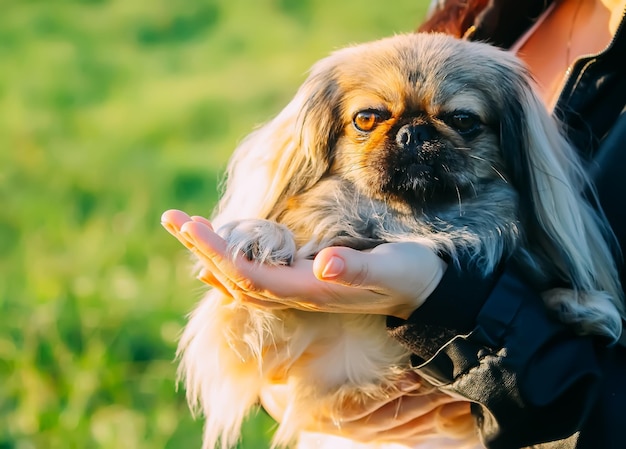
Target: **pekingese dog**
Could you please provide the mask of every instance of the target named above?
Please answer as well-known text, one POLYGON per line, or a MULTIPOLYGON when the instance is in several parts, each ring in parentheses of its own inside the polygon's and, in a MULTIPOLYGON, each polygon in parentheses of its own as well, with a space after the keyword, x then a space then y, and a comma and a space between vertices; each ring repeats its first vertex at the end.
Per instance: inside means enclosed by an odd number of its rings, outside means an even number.
MULTIPOLYGON (((340 50, 317 63, 291 102, 272 121, 250 134, 235 151, 229 165, 225 190, 212 221, 233 249, 261 263, 288 264, 295 258, 305 258, 332 244, 366 250, 384 242, 420 241, 456 263, 472 264, 487 275, 505 259, 519 265, 544 298, 547 307, 579 333, 605 335, 615 341, 621 334, 622 295, 611 250, 612 238, 604 219, 586 199, 594 196, 580 161, 534 92, 527 71, 514 55, 487 44, 463 41, 445 35, 417 33, 397 36, 340 50)), ((347 399, 384 398, 394 387, 394 381, 410 367, 408 350, 387 335, 383 316, 261 309, 236 301, 217 290, 211 290, 193 313, 180 341, 180 374, 185 382, 190 403, 205 415, 204 448, 231 447, 238 441, 240 426, 266 384, 283 383, 289 390, 285 412, 273 439, 276 445, 291 445, 303 429, 310 429, 319 414, 330 415, 347 399)))

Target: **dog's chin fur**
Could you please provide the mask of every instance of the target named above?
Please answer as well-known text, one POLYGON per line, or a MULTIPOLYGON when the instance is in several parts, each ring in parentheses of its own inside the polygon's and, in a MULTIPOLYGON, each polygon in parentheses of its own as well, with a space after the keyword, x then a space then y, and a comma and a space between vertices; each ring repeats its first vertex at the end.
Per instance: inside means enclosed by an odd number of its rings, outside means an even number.
MULTIPOLYGON (((467 42, 437 34, 410 34, 340 50, 316 64, 295 97, 277 117, 244 140, 231 158, 225 191, 212 220, 235 254, 241 251, 260 263, 288 264, 298 257, 311 257, 324 247, 337 244, 365 250, 385 242, 418 241, 449 257, 452 264, 471 264, 488 275, 505 259, 517 264, 537 288, 543 290, 546 306, 579 333, 604 335, 613 342, 621 336, 622 294, 613 260, 611 235, 603 218, 583 198, 583 192, 593 192, 576 156, 534 93, 524 68, 514 56, 485 44, 467 42), (375 125, 364 130, 352 123, 359 111, 374 112, 375 125), (400 134, 405 124, 411 135, 400 134)), ((290 445, 304 430, 315 431, 318 416, 339 416, 342 403, 384 398, 393 393, 397 378, 410 369, 409 352, 386 334, 385 317, 365 314, 336 314, 311 311, 260 309, 211 290, 192 314, 180 342, 180 375, 184 380, 190 404, 205 416, 204 448, 235 446, 239 438, 240 426, 269 384, 286 384, 288 401, 273 441, 275 445, 290 445)), ((475 440, 471 428, 451 426, 441 418, 441 439, 475 440)), ((425 380, 418 393, 432 391, 425 380)))

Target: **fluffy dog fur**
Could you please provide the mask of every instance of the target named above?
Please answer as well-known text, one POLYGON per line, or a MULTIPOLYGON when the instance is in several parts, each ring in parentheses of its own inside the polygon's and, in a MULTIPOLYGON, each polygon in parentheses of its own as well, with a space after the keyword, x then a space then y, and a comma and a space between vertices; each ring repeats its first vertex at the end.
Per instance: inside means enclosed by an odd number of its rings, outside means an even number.
MULTIPOLYGON (((231 158, 224 193, 212 221, 234 250, 262 263, 287 264, 295 257, 309 257, 328 245, 344 245, 364 250, 384 242, 419 241, 450 258, 452 263, 470 263, 489 274, 504 259, 515 261, 544 295, 547 307, 579 333, 605 335, 615 341, 621 334, 622 297, 611 250, 611 237, 604 220, 585 199, 592 191, 580 162, 532 89, 526 70, 513 55, 486 44, 472 43, 437 34, 409 34, 343 49, 317 63, 296 95, 278 116, 246 138, 231 158)), ((347 398, 385 398, 398 375, 409 368, 409 353, 386 334, 385 318, 376 315, 334 314, 293 310, 270 311, 252 307, 212 290, 193 312, 180 342, 181 371, 191 404, 206 416, 204 448, 235 446, 243 419, 259 399, 261 388, 272 382, 287 383, 290 393, 287 408, 273 440, 277 445, 290 444, 318 413, 330 413, 347 398)))

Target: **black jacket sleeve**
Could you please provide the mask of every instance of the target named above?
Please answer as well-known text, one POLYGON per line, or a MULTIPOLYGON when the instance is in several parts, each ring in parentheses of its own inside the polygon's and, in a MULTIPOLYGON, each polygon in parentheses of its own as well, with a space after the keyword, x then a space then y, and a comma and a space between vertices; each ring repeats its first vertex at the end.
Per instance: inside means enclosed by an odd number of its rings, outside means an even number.
MULTIPOLYGON (((471 272, 462 272, 451 266, 439 286, 423 307, 415 311, 407 321, 389 318, 388 323, 390 334, 406 344, 414 353, 413 363, 420 374, 442 389, 473 401, 473 410, 482 441, 489 448, 521 448, 537 443, 568 438, 580 429, 596 402, 602 378, 602 370, 596 355, 601 344, 588 337, 577 337, 566 327, 550 317, 540 297, 525 284, 511 269, 486 280, 471 272)), ((556 447, 577 447, 573 441, 569 446, 566 442, 556 447)))

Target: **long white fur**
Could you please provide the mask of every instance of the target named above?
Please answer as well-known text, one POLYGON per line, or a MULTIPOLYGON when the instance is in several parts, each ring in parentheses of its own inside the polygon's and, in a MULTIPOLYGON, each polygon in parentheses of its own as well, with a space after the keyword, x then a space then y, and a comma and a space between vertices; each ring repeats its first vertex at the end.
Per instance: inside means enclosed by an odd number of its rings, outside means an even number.
POLYGON ((567 259, 563 261, 558 257, 552 258, 555 264, 562 263, 558 267, 562 275, 571 280, 574 291, 575 301, 570 297, 557 305, 555 299, 546 297, 553 309, 558 311, 564 321, 576 325, 582 334, 607 334, 615 343, 620 339, 622 331, 622 319, 624 315, 623 294, 614 263, 617 244, 602 215, 593 209, 589 203, 580 200, 581 191, 594 196, 593 187, 579 158, 549 116, 536 96, 527 90, 523 104, 530 110, 525 114, 529 131, 529 156, 535 169, 532 173, 535 187, 531 190, 536 205, 536 215, 555 247, 560 248, 567 259), (590 292, 598 292, 590 297, 590 292))
MULTIPOLYGON (((383 398, 393 387, 394 378, 409 366, 409 352, 386 335, 384 317, 293 311, 272 312, 250 307, 212 289, 192 314, 179 344, 180 376, 184 379, 190 404, 205 416, 204 448, 231 448, 237 443, 242 422, 257 402, 262 388, 271 382, 286 382, 290 390, 290 402, 273 440, 276 445, 290 445, 302 430, 312 425, 315 413, 331 413, 346 397, 383 398)), ((328 191, 337 191, 336 211, 345 220, 337 223, 331 212, 318 219, 310 237, 319 237, 303 249, 309 254, 331 242, 336 230, 365 212, 371 214, 385 240, 428 239, 434 248, 452 251, 464 245, 486 272, 492 269, 509 247, 524 244, 523 231, 504 222, 497 230, 503 239, 472 239, 472 234, 462 232, 462 222, 451 234, 429 232, 426 226, 416 232, 411 221, 389 219, 384 202, 372 201, 368 207, 359 193, 319 182, 329 169, 327 137, 333 125, 310 117, 324 115, 327 99, 313 101, 336 64, 363 50, 362 46, 343 50, 318 63, 291 102, 271 122, 253 132, 237 148, 229 164, 224 194, 212 219, 216 229, 225 225, 227 237, 243 223, 250 235, 233 238, 235 248, 251 249, 244 241, 269 229, 259 219, 275 218, 277 206, 287 198, 319 187, 325 199, 328 191), (350 200, 361 205, 350 212, 350 200), (302 113, 313 108, 315 114, 302 113)), ((556 260, 556 270, 573 285, 573 290, 556 290, 546 293, 546 304, 583 333, 598 333, 617 339, 621 333, 622 298, 604 221, 581 198, 581 192, 590 185, 579 161, 535 95, 524 85, 520 99, 527 132, 528 157, 532 169, 531 184, 534 212, 543 234, 528 257, 547 248, 543 258, 556 260)), ((520 72, 519 62, 511 55, 481 44, 462 43, 445 36, 405 35, 370 44, 374 47, 415 44, 436 60, 438 52, 465 52, 468 59, 477 54, 490 54, 505 71, 520 72)), ((285 247, 272 238, 262 246, 285 247)), ((277 233, 283 241, 290 238, 284 228, 277 233)), ((499 220, 498 216, 485 216, 484 221, 499 220)), ((465 200, 463 207, 473 206, 465 200)), ((299 214, 293 220, 301 223, 299 214)), ((445 70, 443 65, 432 70, 445 70)))

